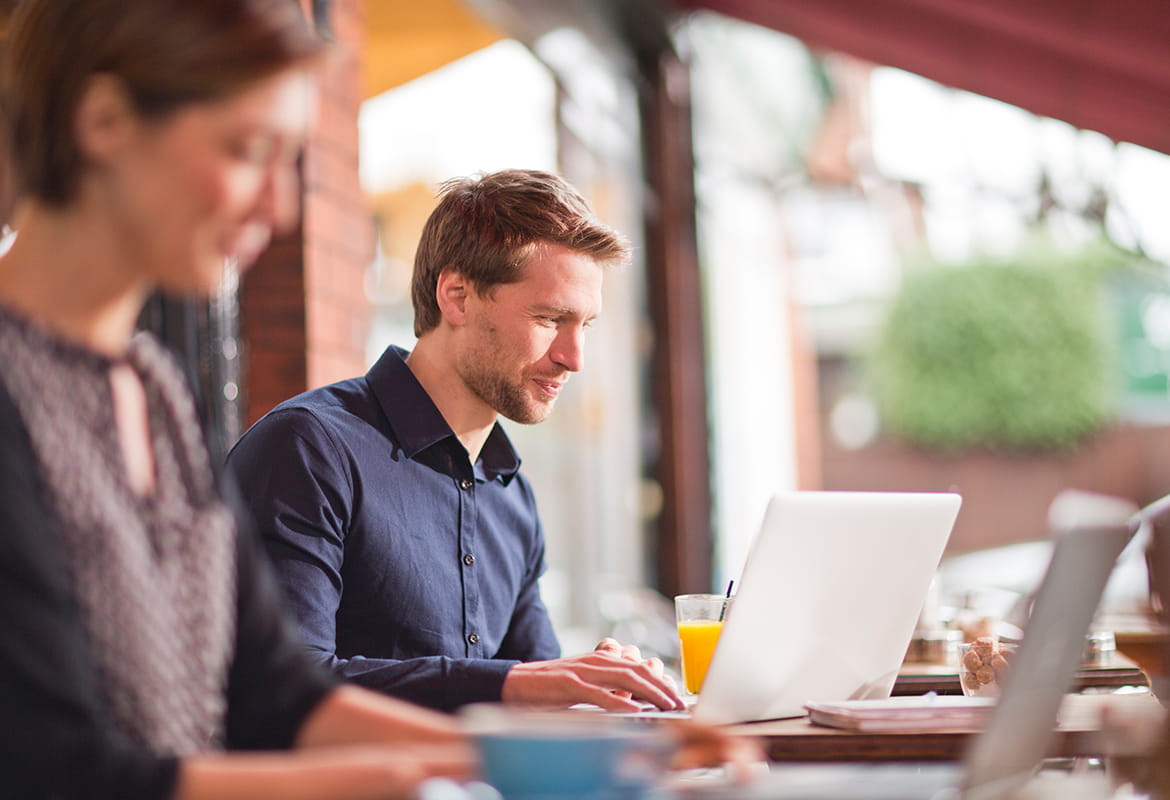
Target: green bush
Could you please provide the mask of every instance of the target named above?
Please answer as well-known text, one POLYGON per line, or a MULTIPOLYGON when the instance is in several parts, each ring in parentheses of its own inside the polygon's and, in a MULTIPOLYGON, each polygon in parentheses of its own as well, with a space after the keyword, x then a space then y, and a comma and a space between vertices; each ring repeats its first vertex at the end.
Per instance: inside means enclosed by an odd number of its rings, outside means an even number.
POLYGON ((885 428, 895 436, 929 449, 950 450, 979 446, 995 449, 1026 450, 1068 448, 1099 428, 1109 418, 1111 391, 1108 329, 1098 279, 1101 270, 1085 266, 1093 259, 1058 259, 1049 254, 1017 262, 985 260, 961 266, 921 268, 909 273, 880 333, 869 367, 875 398, 885 428))

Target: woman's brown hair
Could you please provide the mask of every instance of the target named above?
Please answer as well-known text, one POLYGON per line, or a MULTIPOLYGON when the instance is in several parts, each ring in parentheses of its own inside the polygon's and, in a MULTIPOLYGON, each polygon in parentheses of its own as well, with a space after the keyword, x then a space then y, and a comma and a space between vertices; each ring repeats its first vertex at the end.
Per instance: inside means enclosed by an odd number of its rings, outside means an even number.
POLYGON ((187 104, 224 99, 260 80, 318 56, 327 46, 308 26, 298 0, 24 0, 12 17, 0 67, 0 95, 18 189, 23 194, 57 206, 71 202, 83 162, 74 137, 74 115, 89 78, 101 74, 119 79, 141 115, 159 119, 187 104))

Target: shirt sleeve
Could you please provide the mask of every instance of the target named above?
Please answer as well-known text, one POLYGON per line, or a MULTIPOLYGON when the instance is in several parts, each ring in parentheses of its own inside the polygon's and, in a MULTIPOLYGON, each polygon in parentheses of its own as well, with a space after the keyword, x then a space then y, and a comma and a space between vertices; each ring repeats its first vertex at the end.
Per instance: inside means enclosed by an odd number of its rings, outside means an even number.
POLYGON ((237 510, 238 526, 238 615, 236 651, 229 676, 225 744, 230 749, 284 749, 292 747, 304 720, 339 681, 309 658, 293 625, 287 616, 279 590, 248 520, 239 513, 238 494, 231 485, 225 487, 225 494, 237 510))
POLYGON ((3 797, 114 800, 131 797, 151 800, 171 797, 177 779, 178 759, 156 756, 128 739, 114 723, 101 699, 96 670, 85 645, 86 635, 55 518, 47 507, 31 446, 16 409, 0 386, 0 778, 3 797))
POLYGON ((259 532, 310 657, 347 681, 434 709, 451 710, 471 702, 499 701, 507 672, 520 660, 454 658, 440 655, 406 659, 369 658, 358 655, 344 659, 336 654, 336 616, 341 601, 345 535, 349 529, 353 502, 352 482, 345 462, 322 425, 310 412, 287 409, 272 412, 251 427, 229 454, 227 467, 240 486, 243 503, 259 532))

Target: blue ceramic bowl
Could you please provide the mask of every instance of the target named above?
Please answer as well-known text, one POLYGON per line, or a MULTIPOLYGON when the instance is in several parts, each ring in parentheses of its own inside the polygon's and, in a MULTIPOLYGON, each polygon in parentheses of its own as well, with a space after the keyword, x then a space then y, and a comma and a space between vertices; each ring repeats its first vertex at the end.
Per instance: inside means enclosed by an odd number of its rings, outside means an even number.
POLYGON ((505 712, 493 722, 471 726, 480 757, 484 780, 496 788, 508 800, 632 800, 643 797, 662 776, 670 748, 666 738, 649 726, 634 724, 587 713, 565 712, 554 714, 538 714, 522 712, 505 712))

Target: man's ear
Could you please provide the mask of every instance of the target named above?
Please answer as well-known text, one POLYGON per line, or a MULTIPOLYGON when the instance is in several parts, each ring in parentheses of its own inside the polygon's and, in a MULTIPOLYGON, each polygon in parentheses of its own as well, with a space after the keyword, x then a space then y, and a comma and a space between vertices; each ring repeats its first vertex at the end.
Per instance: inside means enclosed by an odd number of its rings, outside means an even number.
POLYGON ((467 296, 472 290, 464 276, 452 267, 448 267, 441 272, 438 279, 436 289, 437 304, 444 319, 452 325, 460 326, 465 322, 467 296))
POLYGON ((122 81, 115 76, 98 73, 89 78, 81 93, 73 120, 75 138, 80 152, 86 161, 92 163, 103 163, 129 143, 140 118, 122 81))

